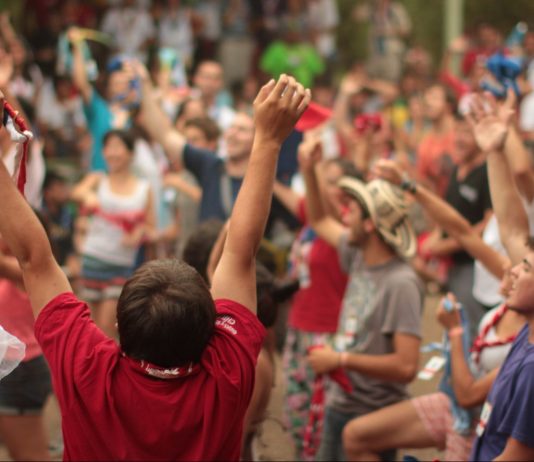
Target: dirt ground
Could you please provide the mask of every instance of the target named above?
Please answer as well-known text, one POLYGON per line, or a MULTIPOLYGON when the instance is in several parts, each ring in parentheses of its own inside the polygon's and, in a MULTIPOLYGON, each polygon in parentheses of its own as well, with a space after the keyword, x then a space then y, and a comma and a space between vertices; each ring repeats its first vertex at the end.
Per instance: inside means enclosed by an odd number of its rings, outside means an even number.
MULTIPOLYGON (((268 417, 263 427, 263 432, 256 445, 258 455, 260 460, 269 461, 281 461, 294 460, 294 453, 291 439, 283 428, 282 419, 283 388, 281 362, 279 357, 277 363, 277 376, 276 383, 271 400, 268 413, 268 417)), ((434 316, 437 298, 433 296, 428 296, 425 304, 423 328, 423 344, 440 340, 442 331, 435 320, 434 316)), ((60 418, 58 406, 54 398, 50 398, 45 410, 45 417, 52 445, 56 446, 61 440, 60 418)), ((439 374, 430 381, 424 381, 417 379, 410 385, 411 395, 416 396, 436 391, 440 376, 439 374)), ((436 450, 408 450, 399 452, 400 460, 404 454, 409 454, 423 460, 432 460, 440 457, 436 450)), ((0 444, 0 460, 10 460, 5 447, 0 444)), ((432 354, 426 353, 421 355, 420 368, 424 366, 432 354)), ((61 455, 58 450, 54 455, 54 460, 61 460, 61 455)))

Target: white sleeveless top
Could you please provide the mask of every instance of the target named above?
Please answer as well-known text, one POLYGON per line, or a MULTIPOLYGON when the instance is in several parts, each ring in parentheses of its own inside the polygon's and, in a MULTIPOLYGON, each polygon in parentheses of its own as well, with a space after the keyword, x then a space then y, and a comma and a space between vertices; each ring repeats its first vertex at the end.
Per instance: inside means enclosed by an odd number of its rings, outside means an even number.
MULTIPOLYGON (((477 378, 484 376, 494 369, 502 365, 512 346, 512 342, 502 345, 496 345, 485 348, 480 352, 479 360, 477 364, 472 360, 472 364, 473 372, 477 378)), ((495 314, 500 309, 500 305, 487 312, 483 317, 479 325, 479 333, 482 332, 487 324, 491 323, 495 314)), ((495 331, 495 326, 492 326, 488 331, 484 339, 485 342, 492 342, 500 340, 495 331)))
MULTIPOLYGON (((97 213, 92 217, 82 252, 84 256, 88 256, 113 265, 129 267, 134 265, 139 248, 126 246, 122 243, 126 231, 119 225, 97 213)), ((99 204, 99 210, 105 214, 110 215, 125 213, 140 213, 144 212, 148 198, 149 182, 143 179, 138 179, 135 191, 130 196, 117 195, 111 191, 109 180, 106 176, 100 182, 97 193, 99 204)))

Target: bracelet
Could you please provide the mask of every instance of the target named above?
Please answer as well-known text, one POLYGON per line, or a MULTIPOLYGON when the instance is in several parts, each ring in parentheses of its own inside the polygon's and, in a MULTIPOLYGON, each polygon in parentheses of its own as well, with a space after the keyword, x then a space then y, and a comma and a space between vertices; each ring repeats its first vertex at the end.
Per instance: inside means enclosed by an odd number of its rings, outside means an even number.
POLYGON ((457 336, 462 336, 464 332, 464 331, 463 327, 459 326, 457 326, 449 330, 448 334, 449 338, 457 336))
POLYGON ((340 353, 340 366, 341 368, 345 368, 347 365, 349 353, 345 352, 341 352, 343 353, 340 353))

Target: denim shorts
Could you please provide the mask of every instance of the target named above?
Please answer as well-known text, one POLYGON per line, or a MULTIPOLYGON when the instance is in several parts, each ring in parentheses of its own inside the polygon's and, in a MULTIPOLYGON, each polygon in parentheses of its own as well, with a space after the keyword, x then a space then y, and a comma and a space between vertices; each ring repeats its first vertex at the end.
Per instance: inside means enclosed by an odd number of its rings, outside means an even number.
POLYGON ((52 390, 51 378, 48 366, 42 355, 28 361, 21 362, 17 368, 7 376, 0 381, 0 415, 20 416, 21 415, 37 415, 41 413, 48 397, 52 390))
POLYGON ((80 298, 88 302, 99 302, 111 299, 118 299, 127 280, 133 273, 133 268, 109 264, 93 257, 83 256, 82 260, 81 277, 81 287, 80 298))

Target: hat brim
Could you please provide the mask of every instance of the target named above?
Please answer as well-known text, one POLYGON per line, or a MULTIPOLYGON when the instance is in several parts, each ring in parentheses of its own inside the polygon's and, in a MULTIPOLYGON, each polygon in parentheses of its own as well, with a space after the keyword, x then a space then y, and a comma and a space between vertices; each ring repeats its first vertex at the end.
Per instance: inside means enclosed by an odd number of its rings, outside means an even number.
POLYGON ((366 207, 372 220, 375 225, 377 230, 383 238, 390 246, 394 248, 398 255, 404 258, 410 258, 415 255, 417 244, 416 236, 411 224, 407 218, 392 231, 380 226, 377 219, 375 204, 364 183, 356 179, 347 177, 343 177, 337 184, 343 191, 357 200, 358 202, 366 207))

